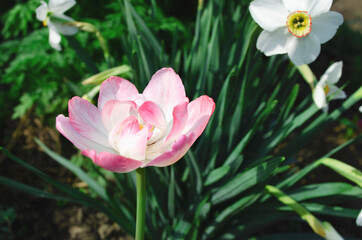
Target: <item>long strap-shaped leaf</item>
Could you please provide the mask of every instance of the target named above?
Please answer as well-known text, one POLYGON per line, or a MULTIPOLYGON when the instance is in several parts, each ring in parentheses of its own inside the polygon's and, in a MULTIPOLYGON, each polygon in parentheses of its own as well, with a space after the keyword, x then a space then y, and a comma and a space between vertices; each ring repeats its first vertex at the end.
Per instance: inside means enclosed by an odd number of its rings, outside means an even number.
POLYGON ((77 203, 81 203, 81 202, 71 198, 65 197, 50 193, 41 189, 36 188, 19 182, 2 176, 0 176, 0 184, 2 184, 11 188, 13 188, 33 195, 39 197, 47 198, 49 199, 65 201, 77 203))
POLYGON ((73 163, 52 151, 43 143, 38 139, 35 139, 36 143, 43 149, 45 153, 61 165, 75 174, 79 179, 83 181, 102 198, 108 202, 109 198, 106 193, 105 189, 99 185, 96 181, 91 178, 79 167, 73 164, 73 163))
POLYGON ((0 151, 1 151, 12 160, 23 166, 45 181, 51 184, 60 190, 69 195, 83 204, 94 208, 107 214, 112 220, 120 223, 120 220, 117 215, 114 214, 109 208, 102 204, 98 201, 66 184, 60 182, 49 176, 43 172, 23 161, 12 154, 2 147, 0 147, 0 151))

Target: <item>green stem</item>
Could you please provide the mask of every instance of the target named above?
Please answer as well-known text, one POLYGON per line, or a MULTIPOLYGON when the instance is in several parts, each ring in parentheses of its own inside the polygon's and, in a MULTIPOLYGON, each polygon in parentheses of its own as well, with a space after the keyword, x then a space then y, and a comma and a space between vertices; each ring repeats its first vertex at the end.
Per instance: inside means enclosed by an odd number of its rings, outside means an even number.
POLYGON ((142 240, 144 239, 145 231, 145 218, 146 188, 146 175, 145 168, 137 168, 136 171, 137 194, 137 204, 136 223, 136 227, 135 240, 142 240))
POLYGON ((306 65, 297 66, 298 71, 300 72, 302 76, 309 85, 313 92, 314 89, 315 83, 316 82, 318 81, 308 65, 304 64, 306 65))

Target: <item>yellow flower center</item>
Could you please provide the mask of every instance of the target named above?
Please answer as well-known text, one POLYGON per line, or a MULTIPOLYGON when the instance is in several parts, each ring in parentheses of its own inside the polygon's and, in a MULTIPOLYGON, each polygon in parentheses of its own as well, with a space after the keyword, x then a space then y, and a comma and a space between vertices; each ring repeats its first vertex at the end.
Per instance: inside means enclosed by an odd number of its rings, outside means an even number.
POLYGON ((312 19, 308 12, 304 11, 296 11, 288 15, 286 23, 288 28, 288 31, 292 34, 297 37, 304 37, 308 35, 310 33, 312 24, 312 19))
POLYGON ((328 94, 330 90, 327 84, 324 88, 325 95, 327 95, 328 94))
POLYGON ((45 28, 47 25, 47 20, 44 20, 42 23, 45 28))

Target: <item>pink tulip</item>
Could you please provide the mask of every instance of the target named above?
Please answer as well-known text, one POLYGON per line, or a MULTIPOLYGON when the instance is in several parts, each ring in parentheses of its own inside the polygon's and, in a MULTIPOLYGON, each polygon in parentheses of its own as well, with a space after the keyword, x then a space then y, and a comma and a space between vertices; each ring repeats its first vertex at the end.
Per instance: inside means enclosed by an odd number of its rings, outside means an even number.
POLYGON ((65 137, 81 150, 82 154, 92 159, 95 164, 107 170, 115 172, 128 172, 141 167, 153 166, 162 167, 170 165, 178 161, 188 150, 204 130, 216 106, 212 98, 204 95, 189 103, 189 99, 185 96, 185 89, 179 76, 170 68, 163 68, 154 74, 144 92, 140 94, 134 85, 128 81, 119 77, 111 77, 102 83, 98 101, 98 108, 82 98, 74 97, 68 102, 69 116, 59 115, 56 119, 56 127, 65 137))

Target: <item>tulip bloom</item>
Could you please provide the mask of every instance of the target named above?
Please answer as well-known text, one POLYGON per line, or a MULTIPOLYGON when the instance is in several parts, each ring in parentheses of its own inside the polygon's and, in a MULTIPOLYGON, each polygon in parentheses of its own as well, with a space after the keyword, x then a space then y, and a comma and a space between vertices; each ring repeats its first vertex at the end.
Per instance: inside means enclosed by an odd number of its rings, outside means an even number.
POLYGON ((59 33, 66 35, 74 35, 79 29, 73 26, 68 26, 63 23, 69 22, 73 22, 75 20, 63 14, 77 3, 73 0, 49 0, 49 4, 41 0, 41 5, 36 10, 36 16, 38 20, 42 22, 44 26, 48 26, 49 30, 49 42, 51 46, 55 49, 59 51, 61 50, 60 41, 61 41, 61 37, 59 33))
POLYGON ((264 29, 258 38, 257 43, 257 48, 268 56, 287 53, 292 62, 298 66, 311 63, 317 58, 320 52, 320 45, 330 40, 335 34, 338 28, 343 22, 343 16, 336 12, 330 10, 333 0, 256 0, 250 3, 249 10, 254 20, 264 29))
POLYGON ((340 60, 340 62, 333 63, 322 76, 320 80, 315 87, 313 93, 313 99, 318 108, 321 109, 326 112, 328 111, 328 106, 327 97, 332 96, 334 100, 335 99, 342 99, 346 98, 346 95, 344 91, 340 89, 336 86, 335 85, 339 80, 342 74, 342 68, 343 64, 340 60))
POLYGON ((215 106, 214 100, 207 96, 202 96, 191 102, 186 96, 184 87, 180 78, 171 68, 163 68, 154 74, 148 85, 141 95, 132 83, 119 77, 111 77, 102 83, 98 101, 98 108, 82 98, 74 97, 68 103, 69 117, 59 115, 56 119, 56 126, 59 131, 97 165, 107 170, 115 172, 128 172, 141 167, 153 166, 162 167, 170 165, 179 160, 188 150, 204 130, 214 110, 215 106))

